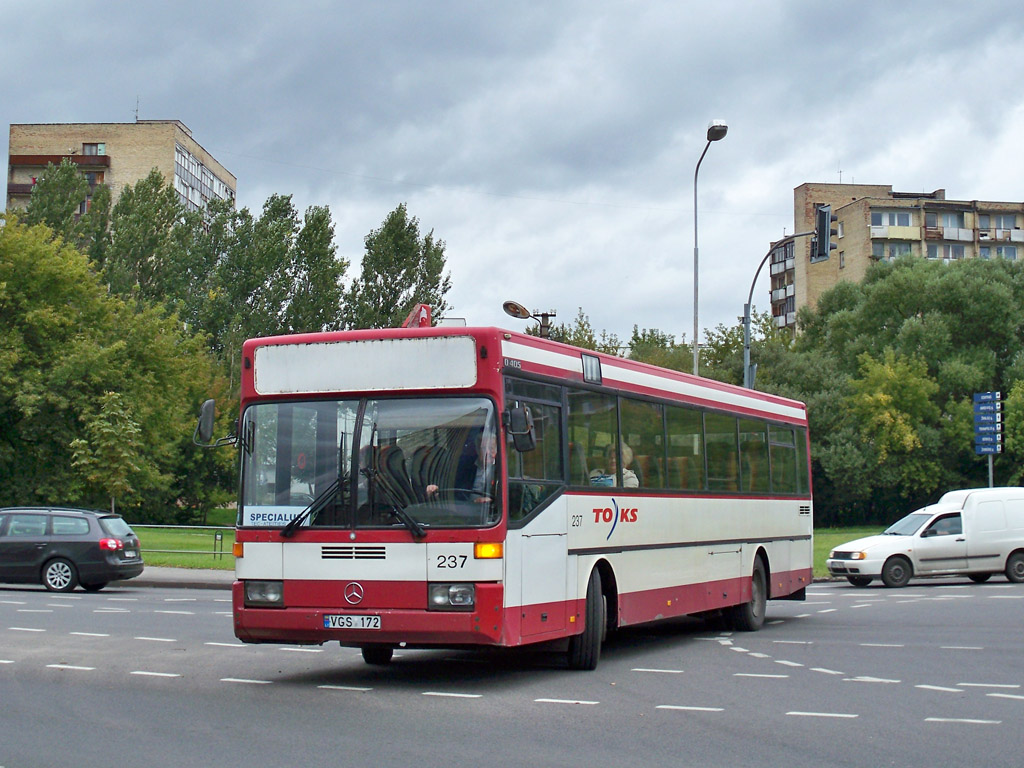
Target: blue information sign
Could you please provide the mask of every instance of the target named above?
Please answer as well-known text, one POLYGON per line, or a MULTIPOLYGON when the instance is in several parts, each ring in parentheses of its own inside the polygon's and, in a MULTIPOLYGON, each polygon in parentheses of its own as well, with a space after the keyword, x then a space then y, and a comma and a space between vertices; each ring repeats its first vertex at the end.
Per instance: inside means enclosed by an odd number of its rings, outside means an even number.
POLYGON ((1001 400, 1001 392, 983 392, 981 393, 974 393, 973 400, 976 403, 993 402, 1001 400))
POLYGON ((1002 405, 1000 392, 982 392, 973 394, 974 427, 975 439, 975 451, 977 455, 990 455, 1002 453, 1002 405))
POLYGON ((976 445, 975 447, 976 455, 989 455, 1001 453, 1001 445, 976 445))

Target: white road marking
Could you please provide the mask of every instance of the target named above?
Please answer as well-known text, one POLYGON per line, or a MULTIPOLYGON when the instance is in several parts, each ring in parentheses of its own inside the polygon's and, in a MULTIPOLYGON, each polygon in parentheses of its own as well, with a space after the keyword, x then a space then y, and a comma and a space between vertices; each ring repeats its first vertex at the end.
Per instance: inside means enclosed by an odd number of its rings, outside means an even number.
POLYGON ((795 618, 807 618, 811 616, 811 614, 805 614, 800 614, 795 616, 795 618))
POLYGON ((789 677, 789 675, 783 674, 766 674, 744 673, 734 673, 733 676, 740 677, 756 678, 775 679, 785 679, 789 677))
POLYGON ((596 705, 600 703, 597 701, 571 700, 542 698, 533 700, 537 703, 569 704, 572 705, 596 705))
POLYGON ((833 670, 826 668, 819 668, 811 668, 811 671, 815 671, 821 673, 832 675, 841 675, 846 674, 840 671, 833 670))
POLYGON ((294 647, 282 647, 278 650, 289 652, 310 653, 322 653, 324 649, 318 648, 294 647))
POLYGON ((966 687, 988 688, 1005 689, 1018 689, 1022 686, 1018 684, 1002 684, 980 683, 972 683, 962 682, 956 684, 957 686, 966 687))
POLYGON ((991 599, 1024 599, 1024 595, 989 595, 988 598, 991 599))
POLYGON ((113 608, 101 608, 93 610, 93 613, 100 614, 124 614, 132 612, 127 609, 113 608))
POLYGON ((773 640, 772 642, 776 644, 782 644, 805 645, 809 645, 813 644, 813 641, 787 640, 773 640))
POLYGON ((658 705, 656 709, 684 711, 707 712, 720 712, 724 711, 723 708, 715 707, 686 706, 676 705, 658 705))
POLYGON ((110 637, 109 633, 102 633, 80 632, 71 632, 68 634, 76 636, 93 637, 101 638, 110 637))
POLYGON ((84 671, 94 671, 95 667, 71 665, 67 664, 48 664, 47 668, 63 670, 84 671))
POLYGON ((741 647, 731 646, 730 649, 736 652, 745 653, 749 653, 749 650, 741 647))
POLYGON ((861 647, 867 647, 890 648, 901 648, 905 647, 904 644, 895 644, 873 643, 860 643, 861 647))
POLYGON ((37 628, 12 627, 11 627, 7 627, 11 631, 36 632, 45 632, 45 629, 37 628))
POLYGON ((160 614, 179 615, 195 615, 194 611, 185 611, 163 610, 154 610, 154 613, 160 614))
POLYGON ((681 674, 684 670, 672 669, 644 668, 634 668, 630 671, 639 672, 653 673, 676 674, 681 674))
POLYGON ((220 679, 221 682, 244 684, 263 685, 272 683, 272 681, 264 680, 233 678, 229 677, 220 679))
POLYGON ((1011 699, 1014 700, 1020 700, 1024 701, 1024 696, 1012 694, 998 693, 989 693, 985 695, 990 697, 1011 699))
POLYGON ((785 620, 779 619, 775 619, 777 620, 772 620, 767 622, 768 625, 774 625, 783 624, 785 620))
POLYGON ((984 650, 984 647, 968 646, 941 646, 940 649, 945 650, 984 650))
POLYGON ((15 663, 14 660, 0 659, 0 664, 11 664, 15 663))
POLYGON ((785 714, 789 716, 811 717, 832 718, 852 719, 860 717, 857 714, 841 713, 811 712, 797 711, 790 711, 785 714))
POLYGON ((871 683, 894 684, 900 683, 902 681, 895 679, 886 679, 867 676, 857 676, 859 677, 844 678, 843 682, 858 682, 871 683))
POLYGON ((53 613, 53 609, 17 609, 17 613, 53 613))
POLYGON ((822 614, 833 612, 835 612, 839 609, 831 608, 830 609, 826 609, 818 611, 817 613, 822 614))
POLYGON ((800 663, 784 660, 775 660, 775 664, 776 663, 787 666, 794 667, 802 667, 806 665, 800 663))
POLYGON ((110 597, 106 599, 111 602, 137 602, 140 598, 130 597, 110 597))
POLYGON ((75 606, 64 603, 48 603, 47 606, 51 608, 71 608, 75 606))
POLYGON ((165 598, 164 601, 167 602, 196 602, 198 598, 165 598))
POLYGON ((1002 721, 996 720, 987 720, 958 718, 944 718, 931 717, 925 718, 925 722, 948 723, 977 724, 1001 724, 1002 721))
POLYGON ((448 692, 440 692, 428 691, 421 694, 425 696, 443 697, 454 698, 481 698, 482 694, 472 694, 448 692))
POLYGON ((850 607, 853 609, 864 608, 868 607, 872 607, 872 604, 856 604, 850 607))
POLYGON ((243 648, 247 647, 246 644, 240 643, 209 642, 205 642, 204 645, 211 646, 220 647, 239 648, 243 648))
POLYGON ((168 673, 145 671, 134 671, 130 672, 131 675, 167 678, 180 678, 182 674, 174 673, 168 673))
POLYGON ((25 605, 27 601, 4 600, 0 600, 0 604, 17 605, 25 605))
POLYGON ((317 689, 357 692, 367 692, 372 690, 373 688, 336 685, 319 685, 317 689))
POLYGON ((215 612, 214 615, 219 616, 231 616, 234 614, 230 611, 225 611, 223 612, 215 612))
POLYGON ((168 638, 155 637, 143 636, 137 636, 133 639, 142 641, 165 642, 176 642, 176 639, 168 638))
POLYGON ((761 653, 757 653, 753 652, 749 654, 751 657, 756 658, 768 659, 772 657, 771 656, 767 654, 761 653))
POLYGON ((920 689, 937 691, 944 692, 949 692, 964 693, 961 689, 957 688, 938 686, 922 684, 920 685, 915 685, 915 687, 920 689))

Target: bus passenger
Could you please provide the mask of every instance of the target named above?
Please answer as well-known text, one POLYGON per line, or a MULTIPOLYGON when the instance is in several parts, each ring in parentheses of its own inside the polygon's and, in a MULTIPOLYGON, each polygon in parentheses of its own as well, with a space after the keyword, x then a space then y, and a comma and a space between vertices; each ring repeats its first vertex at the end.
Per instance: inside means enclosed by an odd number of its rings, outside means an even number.
MULTIPOLYGON (((605 449, 605 469, 594 469, 590 474, 590 481, 591 485, 613 486, 617 485, 617 456, 614 444, 609 444, 605 449)), ((636 473, 628 467, 633 463, 633 453, 629 446, 623 442, 620 443, 624 467, 622 471, 622 487, 633 488, 640 486, 636 473)))

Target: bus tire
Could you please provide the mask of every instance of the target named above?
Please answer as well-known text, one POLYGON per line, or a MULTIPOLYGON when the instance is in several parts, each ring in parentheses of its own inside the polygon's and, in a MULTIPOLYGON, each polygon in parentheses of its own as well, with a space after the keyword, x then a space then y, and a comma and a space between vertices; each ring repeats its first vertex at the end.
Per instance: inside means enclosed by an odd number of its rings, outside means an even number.
POLYGON ((370 665, 379 666, 383 666, 387 665, 392 661, 394 649, 390 646, 373 645, 375 646, 366 646, 361 649, 362 655, 365 662, 370 665))
POLYGON ((763 562, 760 557, 756 557, 754 563, 751 579, 751 597, 748 602, 728 609, 729 624, 735 629, 741 631, 757 631, 764 625, 767 596, 767 581, 763 562))
POLYGON ((588 583, 586 597, 583 632, 570 638, 567 653, 567 661, 570 669, 579 670, 595 670, 599 659, 606 622, 606 607, 605 598, 602 591, 600 576, 596 568, 591 573, 588 583))

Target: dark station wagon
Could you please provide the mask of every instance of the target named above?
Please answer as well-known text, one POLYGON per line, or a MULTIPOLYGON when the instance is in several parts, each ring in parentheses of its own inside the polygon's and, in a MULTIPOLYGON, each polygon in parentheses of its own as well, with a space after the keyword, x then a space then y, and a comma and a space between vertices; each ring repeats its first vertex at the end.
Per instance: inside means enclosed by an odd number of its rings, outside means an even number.
POLYGON ((40 583, 51 591, 65 592, 73 590, 79 583, 86 591, 98 591, 112 581, 130 579, 142 573, 144 567, 138 538, 120 515, 96 511, 65 508, 9 507, 0 509, 0 582, 17 583, 40 583))

